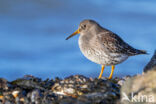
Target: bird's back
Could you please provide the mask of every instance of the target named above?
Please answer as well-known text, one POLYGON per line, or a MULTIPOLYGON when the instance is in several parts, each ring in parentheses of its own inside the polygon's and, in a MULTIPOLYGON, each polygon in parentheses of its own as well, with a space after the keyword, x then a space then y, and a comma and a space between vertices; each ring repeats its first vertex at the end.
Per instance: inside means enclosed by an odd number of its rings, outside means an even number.
POLYGON ((132 56, 140 54, 146 54, 146 51, 142 50, 139 50, 134 48, 127 43, 122 40, 118 35, 106 29, 102 29, 104 30, 98 34, 97 35, 98 39, 104 47, 105 48, 108 50, 109 50, 109 52, 114 53, 127 54, 125 55, 132 56))

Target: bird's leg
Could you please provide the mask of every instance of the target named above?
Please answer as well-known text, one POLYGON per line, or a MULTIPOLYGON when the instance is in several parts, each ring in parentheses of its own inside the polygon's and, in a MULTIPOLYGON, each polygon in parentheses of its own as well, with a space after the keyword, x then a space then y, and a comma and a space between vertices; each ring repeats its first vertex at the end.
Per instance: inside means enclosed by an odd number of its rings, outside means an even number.
POLYGON ((111 73, 108 79, 112 79, 113 74, 115 67, 116 66, 112 65, 111 73))
POLYGON ((102 65, 101 72, 98 78, 99 80, 101 78, 104 70, 104 67, 106 66, 102 65))

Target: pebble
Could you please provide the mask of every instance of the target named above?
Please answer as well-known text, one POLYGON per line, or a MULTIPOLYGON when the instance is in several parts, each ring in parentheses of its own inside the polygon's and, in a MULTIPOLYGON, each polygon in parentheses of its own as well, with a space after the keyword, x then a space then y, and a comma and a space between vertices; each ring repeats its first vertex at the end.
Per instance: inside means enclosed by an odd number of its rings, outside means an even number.
POLYGON ((22 78, 19 78, 11 82, 1 78, 0 81, 0 86, 1 90, 0 91, 1 93, 0 102, 6 104, 112 104, 118 100, 120 99, 120 90, 121 84, 120 86, 121 81, 123 81, 126 79, 121 79, 117 78, 110 80, 104 78, 102 79, 92 78, 88 78, 82 75, 75 75, 62 79, 58 78, 58 77, 53 80, 48 79, 44 80, 35 77, 31 75, 26 75, 22 78))

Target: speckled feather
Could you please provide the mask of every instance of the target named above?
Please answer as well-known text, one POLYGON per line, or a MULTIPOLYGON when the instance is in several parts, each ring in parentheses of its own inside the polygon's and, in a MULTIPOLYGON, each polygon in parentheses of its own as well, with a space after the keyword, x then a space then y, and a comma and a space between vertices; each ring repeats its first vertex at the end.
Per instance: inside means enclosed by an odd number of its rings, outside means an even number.
POLYGON ((112 53, 127 54, 125 55, 131 56, 141 54, 146 54, 146 51, 140 50, 138 50, 132 47, 125 42, 116 34, 108 30, 103 28, 103 31, 101 33, 97 34, 99 41, 101 41, 101 42, 104 46, 106 48, 112 53))

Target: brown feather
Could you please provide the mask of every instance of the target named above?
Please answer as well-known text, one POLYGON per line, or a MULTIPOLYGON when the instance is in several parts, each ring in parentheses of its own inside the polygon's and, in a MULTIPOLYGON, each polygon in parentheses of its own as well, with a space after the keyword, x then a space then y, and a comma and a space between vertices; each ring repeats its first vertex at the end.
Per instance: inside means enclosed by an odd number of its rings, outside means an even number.
POLYGON ((98 34, 99 39, 104 46, 105 48, 109 50, 109 52, 115 53, 126 54, 129 56, 131 56, 139 54, 146 54, 146 51, 142 50, 138 50, 129 45, 125 42, 116 34, 106 29, 102 29, 104 30, 98 34))

